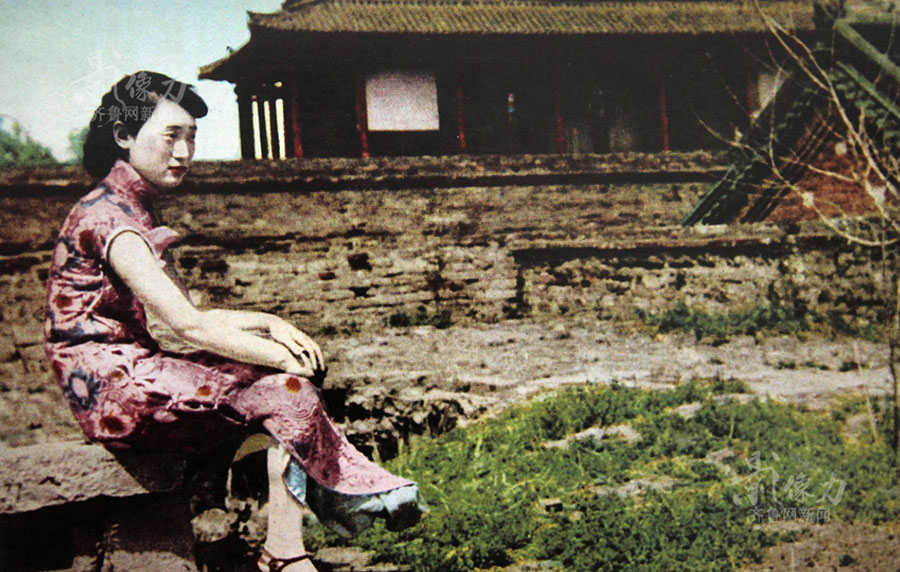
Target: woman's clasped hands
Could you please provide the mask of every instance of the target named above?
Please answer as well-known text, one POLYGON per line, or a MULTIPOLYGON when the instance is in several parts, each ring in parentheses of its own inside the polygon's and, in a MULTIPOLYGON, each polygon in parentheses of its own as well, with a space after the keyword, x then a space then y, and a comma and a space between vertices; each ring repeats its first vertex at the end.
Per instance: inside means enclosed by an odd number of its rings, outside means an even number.
POLYGON ((317 387, 324 380, 327 370, 321 349, 313 339, 301 330, 279 317, 273 316, 268 328, 268 334, 271 339, 286 347, 294 358, 295 364, 288 364, 295 367, 286 368, 287 372, 308 377, 317 387))

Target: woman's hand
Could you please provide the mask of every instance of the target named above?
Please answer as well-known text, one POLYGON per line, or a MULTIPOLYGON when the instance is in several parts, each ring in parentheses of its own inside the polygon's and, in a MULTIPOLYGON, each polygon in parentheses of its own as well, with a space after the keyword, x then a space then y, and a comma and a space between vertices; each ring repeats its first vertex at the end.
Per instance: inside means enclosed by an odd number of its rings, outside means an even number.
POLYGON ((301 363, 315 373, 326 371, 323 355, 318 345, 306 334, 283 319, 273 316, 268 328, 270 337, 275 341, 285 346, 295 357, 301 363))
POLYGON ((311 380, 318 374, 308 366, 302 363, 288 350, 284 348, 285 355, 281 363, 278 368, 286 373, 297 375, 311 380))

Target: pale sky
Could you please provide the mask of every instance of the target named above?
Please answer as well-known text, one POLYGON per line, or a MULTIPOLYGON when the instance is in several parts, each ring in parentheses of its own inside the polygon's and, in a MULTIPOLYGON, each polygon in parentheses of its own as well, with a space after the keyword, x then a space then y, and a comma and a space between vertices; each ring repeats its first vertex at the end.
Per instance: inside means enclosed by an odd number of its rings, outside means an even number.
POLYGON ((225 56, 227 46, 237 49, 248 40, 247 12, 273 12, 280 8, 281 0, 177 0, 156 2, 123 0, 40 0, 34 1, 0 0, 0 115, 10 116, 19 122, 30 136, 51 149, 57 160, 70 159, 68 133, 86 126, 103 93, 124 75, 141 70, 157 71, 194 85, 210 107, 210 113, 198 122, 197 159, 237 159, 240 152, 236 102, 232 83, 197 80, 199 67, 225 56))

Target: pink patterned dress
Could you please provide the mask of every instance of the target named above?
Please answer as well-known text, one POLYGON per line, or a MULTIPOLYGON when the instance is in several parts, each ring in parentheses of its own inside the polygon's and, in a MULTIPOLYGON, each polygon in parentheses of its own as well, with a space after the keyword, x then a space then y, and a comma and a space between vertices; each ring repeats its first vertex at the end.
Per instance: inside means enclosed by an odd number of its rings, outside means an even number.
POLYGON ((54 249, 48 283, 48 299, 44 333, 46 354, 76 418, 88 438, 111 448, 132 448, 142 450, 196 450, 259 424, 294 457, 286 479, 296 496, 302 497, 311 485, 320 510, 340 512, 341 506, 354 514, 330 516, 337 528, 353 534, 372 521, 356 510, 363 505, 362 512, 399 519, 398 528, 419 518, 416 484, 387 472, 355 449, 326 413, 317 389, 307 379, 266 368, 237 362, 206 352, 180 354, 161 350, 148 331, 143 305, 114 273, 107 260, 108 245, 119 233, 131 231, 141 235, 164 268, 163 252, 178 236, 169 227, 155 227, 149 208, 157 192, 126 162, 118 161, 104 180, 76 204, 65 221, 54 249))

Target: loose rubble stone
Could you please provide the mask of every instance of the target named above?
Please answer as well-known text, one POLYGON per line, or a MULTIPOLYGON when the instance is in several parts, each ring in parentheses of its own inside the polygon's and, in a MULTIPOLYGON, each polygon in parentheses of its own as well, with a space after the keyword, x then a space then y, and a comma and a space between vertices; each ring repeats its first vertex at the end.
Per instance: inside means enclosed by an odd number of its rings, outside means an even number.
POLYGON ((238 519, 237 514, 218 508, 208 510, 193 518, 191 522, 194 535, 199 542, 210 543, 218 541, 228 537, 232 532, 234 526, 238 519))

